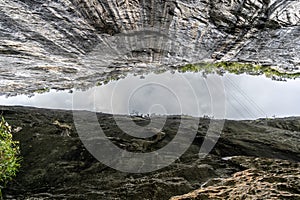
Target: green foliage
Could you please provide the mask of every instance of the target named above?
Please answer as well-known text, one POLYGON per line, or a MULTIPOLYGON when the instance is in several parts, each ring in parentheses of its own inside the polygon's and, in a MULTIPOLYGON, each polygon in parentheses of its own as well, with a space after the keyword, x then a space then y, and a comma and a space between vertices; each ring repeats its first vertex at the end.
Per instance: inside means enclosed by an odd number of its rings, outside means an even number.
POLYGON ((263 66, 257 65, 256 65, 248 63, 230 62, 218 62, 213 64, 216 68, 221 69, 223 69, 228 72, 236 74, 249 73, 256 74, 260 74, 262 67, 263 66))
MULTIPOLYGON (((227 62, 224 61, 220 62, 211 63, 205 62, 194 64, 188 64, 183 66, 177 67, 172 68, 177 70, 181 73, 192 72, 198 73, 199 72, 205 76, 209 74, 215 74, 222 75, 227 72, 233 74, 237 74, 237 75, 245 73, 251 75, 264 75, 269 78, 273 78, 275 80, 295 79, 300 77, 300 72, 291 72, 278 69, 268 66, 258 65, 250 63, 234 62, 227 62)), ((124 75, 116 74, 117 75, 108 76, 102 81, 98 81, 95 86, 105 85, 112 81, 116 81, 125 77, 124 75)), ((156 74, 161 74, 167 71, 166 68, 159 68, 152 72, 156 74)), ((140 78, 144 78, 144 73, 140 78)), ((135 77, 139 74, 134 74, 135 77)))
MULTIPOLYGON (((16 174, 17 171, 20 166, 20 158, 18 157, 19 153, 19 149, 18 142, 12 140, 11 128, 7 122, 5 121, 3 117, 1 117, 0 122, 0 181, 1 185, 6 183, 6 182, 11 180, 16 174)), ((1 198, 1 187, 0 189, 0 200, 1 198)))
POLYGON ((35 90, 34 93, 42 94, 50 91, 50 88, 40 88, 42 89, 35 90))
POLYGON ((232 62, 217 62, 215 63, 208 63, 192 64, 188 64, 179 68, 180 73, 181 72, 204 72, 205 74, 209 74, 213 73, 222 74, 226 72, 232 73, 235 74, 242 74, 244 73, 254 75, 259 75, 263 74, 267 77, 271 78, 286 79, 286 78, 291 79, 299 78, 300 77, 300 73, 287 72, 282 70, 276 69, 269 66, 256 65, 248 63, 232 62))
POLYGON ((198 64, 188 64, 184 66, 179 68, 179 71, 184 73, 187 72, 199 72, 203 71, 207 73, 213 73, 214 69, 215 68, 213 64, 209 63, 200 63, 198 64))

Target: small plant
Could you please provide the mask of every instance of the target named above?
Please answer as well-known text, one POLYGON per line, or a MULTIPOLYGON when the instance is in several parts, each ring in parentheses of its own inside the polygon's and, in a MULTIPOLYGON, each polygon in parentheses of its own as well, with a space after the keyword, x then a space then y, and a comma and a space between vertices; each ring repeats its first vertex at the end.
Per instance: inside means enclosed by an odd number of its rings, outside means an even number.
POLYGON ((42 94, 48 92, 50 92, 50 88, 40 88, 42 89, 38 89, 33 92, 35 93, 42 94))
POLYGON ((4 119, 3 117, 0 117, 0 199, 2 199, 2 194, 1 189, 3 184, 4 186, 8 180, 9 181, 15 176, 17 171, 20 166, 20 158, 18 157, 19 153, 19 149, 18 142, 12 140, 11 127, 4 119))

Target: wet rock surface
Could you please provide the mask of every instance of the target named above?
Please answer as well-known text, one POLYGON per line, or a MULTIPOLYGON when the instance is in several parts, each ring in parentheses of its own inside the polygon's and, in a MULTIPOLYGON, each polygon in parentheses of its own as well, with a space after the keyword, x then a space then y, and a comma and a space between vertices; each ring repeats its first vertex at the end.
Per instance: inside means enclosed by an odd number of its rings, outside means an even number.
MULTIPOLYGON (((234 121, 226 120, 221 136, 211 153, 204 158, 199 158, 199 151, 209 125, 209 119, 201 119, 194 142, 182 157, 167 167, 154 172, 143 174, 123 173, 108 167, 98 161, 86 150, 78 136, 74 125, 71 111, 53 110, 23 107, 7 107, 1 106, 0 111, 11 125, 14 131, 14 139, 20 141, 21 146, 22 166, 17 176, 4 190, 4 199, 143 199, 168 199, 174 196, 185 194, 202 187, 191 195, 173 198, 186 199, 192 199, 200 194, 204 197, 224 198, 229 197, 244 198, 261 197, 266 194, 273 198, 298 197, 299 189, 300 133, 300 118, 296 117, 277 119, 261 119, 253 121, 234 121)), ((135 143, 132 137, 119 130, 112 115, 99 113, 97 116, 106 134, 114 144, 129 151, 138 152, 154 151, 169 143, 176 134, 177 129, 181 116, 169 116, 163 129, 164 135, 162 139, 150 138, 151 145, 141 147, 140 143, 135 143)), ((135 117, 134 121, 140 125, 148 124, 148 119, 135 117)), ((127 118, 130 116, 115 116, 119 118, 127 118)))
POLYGON ((116 74, 135 73, 143 73, 188 63, 207 61, 238 61, 255 63, 280 67, 286 70, 296 70, 299 66, 300 49, 299 38, 299 13, 300 3, 296 0, 236 0, 160 1, 153 0, 149 1, 81 0, 33 1, 3 0, 0 4, 0 88, 1 94, 29 93, 43 88, 68 89, 75 87, 82 88, 93 86, 98 82, 116 74))

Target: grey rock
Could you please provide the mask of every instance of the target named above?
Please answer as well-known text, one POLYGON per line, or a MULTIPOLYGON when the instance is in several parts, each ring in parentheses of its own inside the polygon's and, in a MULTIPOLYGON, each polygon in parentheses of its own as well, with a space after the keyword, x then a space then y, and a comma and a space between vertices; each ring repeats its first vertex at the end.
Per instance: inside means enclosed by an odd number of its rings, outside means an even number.
POLYGON ((36 90, 43 88, 68 89, 73 88, 87 88, 115 74, 137 73, 143 73, 188 63, 207 61, 239 61, 270 65, 292 70, 299 67, 300 47, 299 42, 299 12, 300 6, 297 0, 214 0, 184 1, 154 0, 148 1, 80 0, 33 1, 3 0, 0 4, 0 94, 31 93, 36 90))

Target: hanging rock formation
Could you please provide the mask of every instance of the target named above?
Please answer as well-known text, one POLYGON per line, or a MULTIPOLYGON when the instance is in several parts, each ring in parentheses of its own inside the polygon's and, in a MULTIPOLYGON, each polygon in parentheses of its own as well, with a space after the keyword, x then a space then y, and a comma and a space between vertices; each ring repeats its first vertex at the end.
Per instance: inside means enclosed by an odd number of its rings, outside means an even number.
POLYGON ((74 87, 82 88, 89 87, 115 73, 136 72, 146 72, 171 66, 204 61, 236 61, 249 62, 280 67, 286 70, 294 70, 299 68, 300 2, 296 0, 180 0, 100 0, 62 0, 52 1, 30 0, 23 1, 15 0, 2 0, 0 4, 0 90, 2 94, 29 93, 38 89, 45 88, 68 89, 74 87))

